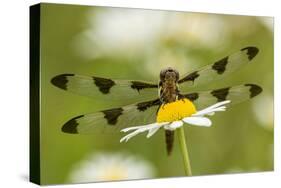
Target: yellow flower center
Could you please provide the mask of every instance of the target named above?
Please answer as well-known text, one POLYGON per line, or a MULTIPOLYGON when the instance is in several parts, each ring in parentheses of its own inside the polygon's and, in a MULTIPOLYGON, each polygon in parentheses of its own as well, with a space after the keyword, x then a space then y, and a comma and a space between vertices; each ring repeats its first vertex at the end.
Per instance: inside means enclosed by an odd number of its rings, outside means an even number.
POLYGON ((168 122, 177 121, 182 119, 185 117, 191 116, 192 114, 196 113, 196 109, 194 105, 190 100, 186 99, 179 99, 181 100, 177 100, 174 102, 161 105, 157 114, 157 120, 156 120, 158 123, 163 122, 168 122))

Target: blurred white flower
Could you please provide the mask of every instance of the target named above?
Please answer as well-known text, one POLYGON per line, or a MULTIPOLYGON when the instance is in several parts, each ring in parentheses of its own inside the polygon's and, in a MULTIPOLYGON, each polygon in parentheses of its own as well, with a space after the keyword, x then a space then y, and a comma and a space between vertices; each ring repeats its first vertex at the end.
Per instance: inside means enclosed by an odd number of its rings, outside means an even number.
POLYGON ((70 175, 69 180, 74 183, 82 183, 100 181, 127 180, 151 178, 154 177, 154 173, 155 171, 153 166, 147 161, 138 157, 130 155, 123 153, 101 153, 97 154, 92 154, 87 158, 74 166, 72 173, 70 175))
POLYGON ((88 16, 89 20, 89 25, 88 29, 83 32, 77 39, 77 50, 89 58, 94 58, 101 55, 116 54, 123 53, 127 55, 134 53, 139 53, 145 48, 149 47, 155 43, 155 39, 159 37, 159 33, 165 20, 164 12, 147 10, 135 9, 107 8, 102 11, 97 11, 97 9, 90 11, 88 16))
POLYGON ((272 96, 268 94, 264 94, 263 97, 261 97, 257 98, 255 102, 253 103, 252 108, 254 112, 256 118, 259 122, 259 125, 268 130, 272 130, 273 128, 273 116, 274 112, 273 105, 273 100, 272 96))
POLYGON ((157 51, 164 41, 174 40, 184 44, 186 47, 190 46, 192 47, 201 45, 207 47, 212 48, 224 45, 227 41, 229 32, 225 20, 219 16, 212 14, 191 13, 179 12, 171 12, 154 10, 113 8, 105 8, 103 9, 94 9, 90 11, 88 15, 87 29, 76 38, 74 46, 80 55, 86 58, 92 59, 104 55, 124 55, 128 56, 133 55, 139 55, 155 50, 157 51))
POLYGON ((222 16, 220 16, 213 14, 189 13, 178 12, 175 16, 171 16, 172 19, 169 19, 169 26, 167 30, 170 36, 184 42, 188 46, 194 47, 194 45, 199 46, 212 48, 222 46, 227 42, 229 35, 225 21, 222 16))

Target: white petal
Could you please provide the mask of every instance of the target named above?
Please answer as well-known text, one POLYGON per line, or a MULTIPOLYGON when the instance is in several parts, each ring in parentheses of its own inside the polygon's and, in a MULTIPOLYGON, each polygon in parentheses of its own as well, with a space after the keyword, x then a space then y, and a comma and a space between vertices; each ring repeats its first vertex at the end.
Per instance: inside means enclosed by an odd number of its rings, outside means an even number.
POLYGON ((216 108, 220 106, 222 106, 231 102, 230 100, 224 100, 226 101, 222 101, 215 104, 207 108, 216 108))
POLYGON ((187 117, 183 119, 184 122, 190 124, 200 126, 207 126, 207 127, 211 126, 212 123, 211 120, 205 117, 187 117))
POLYGON ((200 111, 199 111, 192 115, 193 116, 202 116, 214 113, 216 113, 212 110, 214 109, 205 108, 207 109, 204 109, 200 111))
POLYGON ((140 133, 138 132, 135 131, 135 132, 129 134, 120 139, 120 143, 124 141, 124 139, 126 143, 130 138, 132 138, 134 136, 135 136, 140 133))
POLYGON ((127 132, 133 130, 134 130, 133 132, 127 135, 120 139, 120 142, 126 141, 126 142, 131 138, 139 134, 140 133, 147 131, 149 131, 149 132, 148 136, 150 137, 151 136, 161 127, 168 124, 167 122, 163 122, 159 123, 155 123, 147 125, 139 126, 135 127, 131 127, 127 128, 121 130, 121 132, 127 132))
POLYGON ((144 125, 140 126, 130 127, 122 129, 120 132, 127 132, 133 130, 137 130, 143 128, 147 128, 149 126, 157 124, 158 123, 154 123, 152 124, 144 125))
POLYGON ((165 131, 166 130, 170 130, 173 131, 174 129, 170 127, 170 124, 168 124, 164 126, 165 131))
POLYGON ((223 101, 215 104, 202 110, 197 112, 198 113, 196 113, 191 116, 199 116, 210 115, 214 115, 215 112, 221 111, 225 111, 226 107, 225 106, 221 106, 228 103, 230 103, 229 99, 228 101, 223 101))
POLYGON ((157 126, 161 126, 165 124, 167 124, 170 122, 162 122, 160 123, 154 123, 146 125, 131 127, 125 128, 120 131, 121 132, 129 132, 127 131, 142 129, 142 128, 145 129, 149 129, 151 127, 157 126))
POLYGON ((150 129, 146 137, 149 138, 155 134, 159 129, 161 126, 160 126, 150 129))
POLYGON ((215 112, 211 112, 205 115, 212 116, 216 113, 215 112))
POLYGON ((180 127, 184 124, 183 123, 182 121, 176 121, 172 122, 169 126, 170 128, 175 129, 180 127))

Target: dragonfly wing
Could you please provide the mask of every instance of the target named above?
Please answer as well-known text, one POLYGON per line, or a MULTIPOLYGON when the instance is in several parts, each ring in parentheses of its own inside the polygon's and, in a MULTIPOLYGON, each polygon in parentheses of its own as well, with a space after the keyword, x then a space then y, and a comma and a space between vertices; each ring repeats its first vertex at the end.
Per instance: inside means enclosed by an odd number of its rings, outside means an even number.
POLYGON ((77 94, 90 97, 97 99, 104 100, 118 101, 120 100, 125 101, 129 103, 133 103, 139 101, 143 101, 152 99, 157 97, 158 93, 158 85, 152 83, 139 81, 123 80, 113 80, 111 79, 92 76, 84 76, 72 74, 62 74, 54 77, 51 81, 52 84, 61 89, 77 94))
POLYGON ((242 66, 247 64, 249 62, 256 56, 259 51, 258 48, 254 47, 246 47, 237 52, 222 59, 212 64, 206 66, 196 71, 194 71, 185 75, 178 81, 180 89, 183 92, 188 92, 192 88, 195 86, 203 85, 212 81, 224 78, 226 76, 227 76, 241 68, 242 66))
POLYGON ((134 104, 118 108, 115 108, 93 113, 78 116, 70 120, 63 125, 62 130, 63 132, 77 134, 75 133, 84 134, 89 134, 98 132, 106 132, 119 131, 126 127, 135 126, 153 123, 156 121, 156 115, 158 108, 160 104, 159 98, 154 100, 148 101, 134 104))
POLYGON ((209 106, 222 101, 229 100, 231 101, 230 105, 233 105, 244 101, 252 98, 258 95, 262 92, 262 88, 260 86, 253 84, 243 84, 245 85, 240 85, 231 87, 227 87, 219 89, 217 89, 209 91, 197 92, 185 94, 182 95, 187 98, 193 102, 198 110, 201 110, 209 106))

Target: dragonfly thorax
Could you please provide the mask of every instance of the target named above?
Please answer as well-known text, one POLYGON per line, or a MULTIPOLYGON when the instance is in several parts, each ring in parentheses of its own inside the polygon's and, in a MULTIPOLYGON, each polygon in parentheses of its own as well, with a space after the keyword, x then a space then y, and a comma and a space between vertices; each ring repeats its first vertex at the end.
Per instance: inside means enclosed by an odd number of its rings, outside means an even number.
POLYGON ((168 103, 176 101, 179 93, 177 83, 179 79, 179 75, 178 71, 170 67, 169 68, 163 69, 160 73, 159 91, 159 95, 160 99, 163 103, 168 103))

